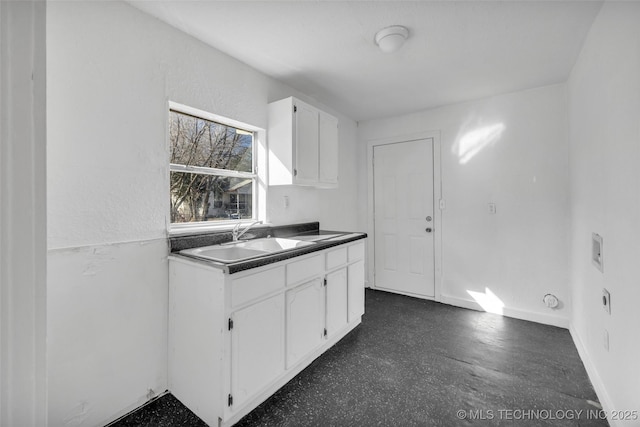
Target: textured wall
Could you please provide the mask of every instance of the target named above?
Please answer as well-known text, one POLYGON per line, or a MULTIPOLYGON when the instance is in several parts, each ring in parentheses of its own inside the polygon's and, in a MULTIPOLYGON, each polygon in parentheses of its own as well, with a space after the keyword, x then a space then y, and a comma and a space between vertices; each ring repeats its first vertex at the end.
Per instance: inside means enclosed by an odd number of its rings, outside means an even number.
MULTIPOLYGON (((591 30, 568 83, 569 93, 571 196, 571 286, 573 303, 572 332, 601 399, 609 410, 640 410, 640 344, 637 331, 640 324, 640 311, 636 308, 640 297, 640 245, 638 241, 640 234, 640 34, 640 3, 606 1, 591 30), (591 264, 591 238, 593 231, 603 237, 604 273, 591 264), (601 303, 603 287, 611 292, 611 316, 603 310, 601 303), (609 351, 604 346, 605 329, 609 336, 609 351)), ((625 424, 610 418, 611 425, 638 425, 638 420, 625 424)))
POLYGON ((361 123, 359 128, 361 143, 375 139, 433 131, 440 133, 442 194, 447 203, 440 226, 442 241, 442 300, 463 306, 479 307, 468 291, 485 294, 489 289, 504 305, 503 311, 506 315, 568 327, 570 308, 567 267, 568 247, 568 153, 566 122, 566 97, 564 84, 547 87, 504 95, 383 120, 361 123), (546 293, 554 293, 562 304, 555 310, 548 309, 541 300, 546 293), (496 203, 497 214, 488 214, 488 203, 496 203))
MULTIPOLYGON (((150 389, 157 393, 166 390, 166 313, 168 293, 167 235, 168 199, 168 148, 165 135, 168 100, 174 101, 266 129, 268 102, 289 96, 305 96, 122 2, 51 2, 47 6, 48 125, 47 136, 48 313, 49 425, 101 426, 146 401, 150 389)), ((333 111, 340 119, 340 170, 347 178, 336 191, 305 188, 273 188, 266 207, 267 219, 276 224, 317 220, 329 228, 352 229, 356 224, 356 181, 348 182, 356 173, 356 124, 351 120, 333 111), (281 196, 289 195, 290 207, 284 210, 281 196)))
POLYGON ((46 425, 46 215, 45 209, 46 97, 46 6, 45 2, 24 1, 20 2, 0 2, 0 426, 46 425))

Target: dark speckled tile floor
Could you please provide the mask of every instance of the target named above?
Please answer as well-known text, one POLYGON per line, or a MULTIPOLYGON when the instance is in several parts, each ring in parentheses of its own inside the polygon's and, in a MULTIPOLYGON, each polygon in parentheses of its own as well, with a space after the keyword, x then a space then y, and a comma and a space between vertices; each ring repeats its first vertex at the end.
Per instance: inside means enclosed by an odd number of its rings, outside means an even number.
MULTIPOLYGON (((367 290, 365 316, 361 325, 236 425, 240 427, 259 426, 512 426, 607 426, 607 421, 596 418, 596 409, 589 402, 598 400, 567 330, 378 291, 367 290), (461 420, 459 410, 467 417, 461 420)), ((110 427, 153 426, 206 426, 171 395, 166 395, 115 423, 110 427)))

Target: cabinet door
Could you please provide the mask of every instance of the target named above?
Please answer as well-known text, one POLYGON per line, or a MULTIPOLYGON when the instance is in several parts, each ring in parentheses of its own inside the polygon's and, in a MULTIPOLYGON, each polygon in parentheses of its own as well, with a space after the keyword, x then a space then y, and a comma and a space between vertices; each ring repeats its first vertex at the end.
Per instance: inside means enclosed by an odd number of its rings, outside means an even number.
POLYGON ((318 154, 319 134, 318 130, 319 122, 318 110, 304 103, 297 101, 295 105, 294 119, 295 127, 295 149, 294 182, 300 184, 316 184, 318 180, 318 154))
POLYGON ((287 332, 287 368, 292 367, 310 352, 322 344, 324 335, 324 296, 323 283, 319 278, 286 292, 287 318, 286 326, 287 332))
POLYGON ((343 328, 347 323, 347 303, 348 299, 347 294, 347 269, 343 268, 327 275, 326 296, 326 322, 327 336, 330 337, 336 332, 343 328))
POLYGON ((235 312, 232 316, 233 326, 231 333, 231 393, 233 397, 233 407, 239 407, 261 390, 284 371, 284 322, 285 318, 284 297, 280 294, 235 312))
POLYGON ((362 260, 348 266, 348 321, 351 322, 360 316, 364 314, 365 309, 364 292, 364 263, 362 260))
POLYGON ((339 157, 338 146, 338 120, 334 117, 320 111, 319 116, 319 185, 335 187, 338 183, 338 161, 339 157))

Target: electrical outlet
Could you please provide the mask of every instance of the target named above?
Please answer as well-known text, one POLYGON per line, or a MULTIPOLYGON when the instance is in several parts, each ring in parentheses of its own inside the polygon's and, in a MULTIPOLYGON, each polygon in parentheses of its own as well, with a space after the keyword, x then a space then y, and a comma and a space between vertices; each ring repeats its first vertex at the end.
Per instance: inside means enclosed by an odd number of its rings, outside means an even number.
POLYGON ((609 334, 607 330, 605 328, 603 336, 603 344, 606 351, 609 351, 609 334))
POLYGON ((494 203, 489 203, 488 206, 488 212, 491 214, 496 214, 496 204, 494 203))
POLYGON ((289 196, 288 195, 284 195, 286 196, 283 196, 283 204, 285 209, 289 208, 290 204, 289 196))
POLYGON ((603 309, 610 315, 611 313, 611 303, 610 294, 608 290, 607 289, 603 289, 603 293, 602 298, 603 309))

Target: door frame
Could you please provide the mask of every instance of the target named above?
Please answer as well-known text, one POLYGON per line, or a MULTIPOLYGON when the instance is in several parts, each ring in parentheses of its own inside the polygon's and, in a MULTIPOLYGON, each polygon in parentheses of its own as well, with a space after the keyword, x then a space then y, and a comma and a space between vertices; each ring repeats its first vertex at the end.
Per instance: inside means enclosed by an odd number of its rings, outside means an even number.
POLYGON ((367 268, 368 284, 370 288, 377 289, 375 282, 375 263, 374 190, 374 148, 378 146, 427 139, 433 139, 433 186, 434 208, 433 216, 434 240, 434 298, 413 294, 405 294, 410 296, 437 301, 441 301, 442 261, 442 209, 439 205, 444 201, 442 197, 441 168, 441 140, 439 131, 428 131, 419 133, 367 140, 367 228, 370 236, 367 240, 367 268))

